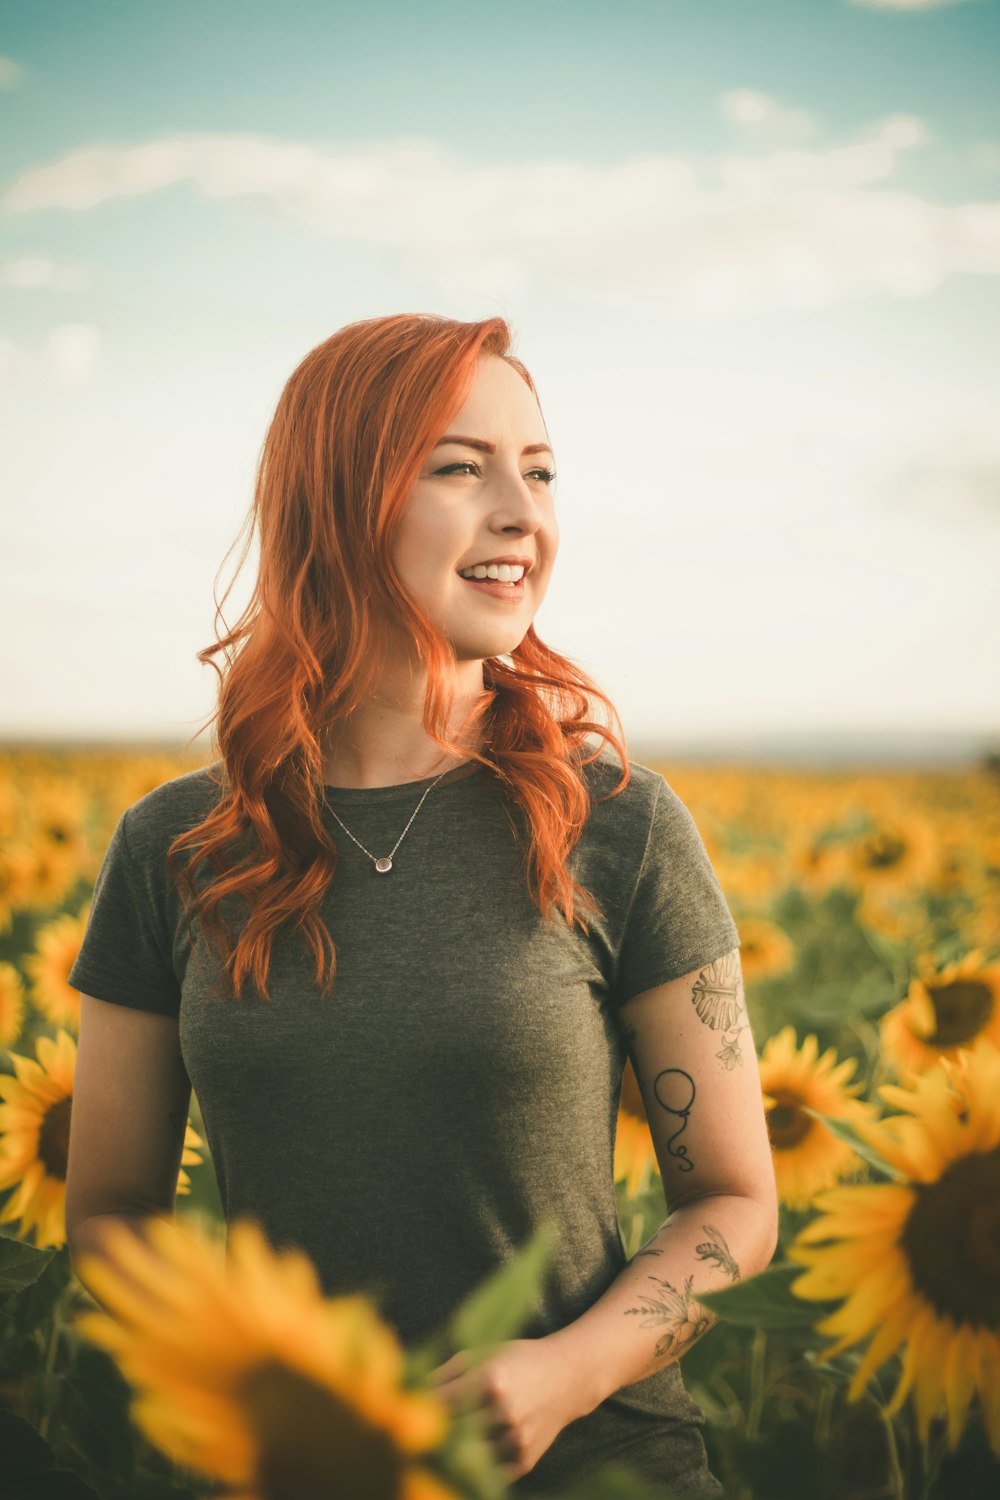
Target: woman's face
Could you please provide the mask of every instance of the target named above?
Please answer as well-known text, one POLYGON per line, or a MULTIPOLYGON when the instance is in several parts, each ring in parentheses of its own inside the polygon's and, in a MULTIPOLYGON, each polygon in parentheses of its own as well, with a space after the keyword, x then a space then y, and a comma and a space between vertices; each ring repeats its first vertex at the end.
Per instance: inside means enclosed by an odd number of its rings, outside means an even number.
POLYGON ((440 436, 475 440, 494 451, 442 440, 425 462, 405 507, 392 556, 405 587, 452 644, 458 660, 479 660, 507 654, 522 641, 547 589, 559 542, 552 481, 547 476, 556 469, 538 404, 520 374, 499 356, 483 356, 468 399, 440 436), (461 571, 504 558, 520 559, 526 571, 517 583, 466 581, 461 571))

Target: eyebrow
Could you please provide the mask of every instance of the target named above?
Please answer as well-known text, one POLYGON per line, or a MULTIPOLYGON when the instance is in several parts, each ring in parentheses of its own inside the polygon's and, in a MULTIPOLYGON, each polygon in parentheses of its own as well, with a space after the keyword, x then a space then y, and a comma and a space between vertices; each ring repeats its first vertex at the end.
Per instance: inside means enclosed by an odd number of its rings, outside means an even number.
MULTIPOLYGON (((496 446, 486 441, 474 438, 456 435, 448 435, 439 440, 435 447, 451 444, 466 446, 493 455, 496 451, 496 446)), ((522 456, 533 454, 545 451, 552 455, 552 450, 548 444, 540 443, 526 446, 522 450, 522 456)))

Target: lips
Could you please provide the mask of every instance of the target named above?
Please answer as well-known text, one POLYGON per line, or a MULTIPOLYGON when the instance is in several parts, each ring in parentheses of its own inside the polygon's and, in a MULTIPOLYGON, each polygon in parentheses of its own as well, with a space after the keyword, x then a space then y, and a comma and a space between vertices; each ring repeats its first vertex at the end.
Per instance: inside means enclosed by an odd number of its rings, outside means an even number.
POLYGON ((524 577, 514 583, 505 583, 499 580, 485 579, 481 580, 461 578, 471 588, 495 598, 512 602, 517 602, 525 597, 524 577))

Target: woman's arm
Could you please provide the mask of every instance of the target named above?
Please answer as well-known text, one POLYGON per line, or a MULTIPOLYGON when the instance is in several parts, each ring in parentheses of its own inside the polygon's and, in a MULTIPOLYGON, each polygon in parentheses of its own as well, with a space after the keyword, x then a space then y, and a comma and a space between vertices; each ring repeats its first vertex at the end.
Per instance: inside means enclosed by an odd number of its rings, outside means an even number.
POLYGON ((717 1319, 696 1301, 698 1290, 711 1291, 763 1270, 775 1252, 778 1228, 777 1196, 755 1047, 748 1020, 738 948, 710 964, 629 999, 619 1014, 646 1110, 669 1211, 665 1222, 582 1317, 546 1338, 577 1386, 579 1414, 586 1414, 621 1387, 641 1380, 676 1361, 717 1319))

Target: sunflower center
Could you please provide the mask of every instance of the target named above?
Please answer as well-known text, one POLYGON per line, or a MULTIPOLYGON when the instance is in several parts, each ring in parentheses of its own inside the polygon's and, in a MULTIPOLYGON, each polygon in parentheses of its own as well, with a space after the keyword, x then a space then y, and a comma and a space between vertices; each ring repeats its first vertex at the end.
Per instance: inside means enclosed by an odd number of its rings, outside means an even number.
POLYGON ((1000 1145, 989 1152, 968 1154, 951 1165, 936 1182, 913 1184, 917 1195, 901 1235, 901 1244, 909 1264, 914 1283, 939 1314, 973 1326, 1000 1332, 1000 1145))
POLYGON ((865 842, 865 858, 868 866, 875 869, 891 867, 897 865, 906 854, 907 846, 899 837, 886 831, 881 831, 868 838, 865 842))
POLYGON ((39 1130, 38 1157, 49 1177, 65 1181, 67 1170, 72 1097, 68 1096, 50 1106, 46 1111, 39 1130))
POLYGON ((958 980, 938 986, 927 986, 935 1014, 935 1032, 924 1040, 930 1045, 944 1048, 956 1046, 975 1037, 991 1019, 993 1008, 993 995, 988 986, 978 980, 958 980))
POLYGON ((813 1119, 803 1110, 801 1096, 791 1091, 778 1089, 766 1091, 777 1101, 767 1112, 766 1119, 771 1145, 778 1149, 789 1149, 800 1143, 809 1133, 814 1123, 813 1119))
POLYGON ((401 1454, 387 1433, 371 1425, 356 1407, 282 1362, 273 1359, 255 1367, 240 1387, 240 1398, 247 1411, 258 1444, 257 1483, 263 1500, 324 1500, 335 1493, 339 1500, 397 1500, 402 1490, 401 1454))

